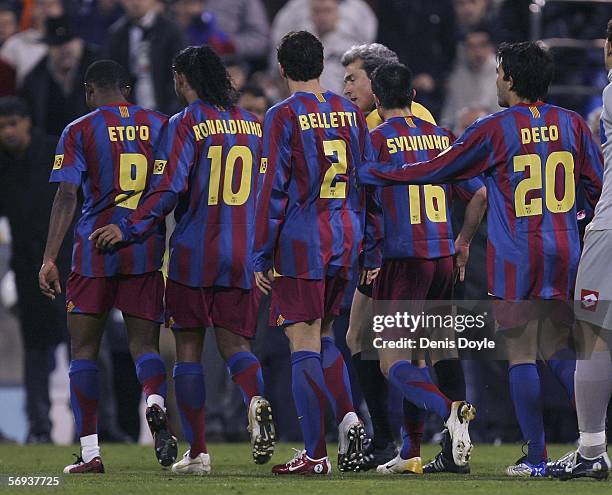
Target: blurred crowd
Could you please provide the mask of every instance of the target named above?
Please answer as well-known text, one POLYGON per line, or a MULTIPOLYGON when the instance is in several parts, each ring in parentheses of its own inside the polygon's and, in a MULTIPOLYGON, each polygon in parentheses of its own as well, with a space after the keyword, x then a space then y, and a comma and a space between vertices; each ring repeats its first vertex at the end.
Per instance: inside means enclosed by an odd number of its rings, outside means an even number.
MULTIPOLYGON (((413 70, 417 101, 427 107, 441 124, 459 134, 477 118, 499 110, 496 94, 496 47, 500 42, 531 39, 533 29, 532 0, 62 0, 0 0, 0 96, 18 95, 27 102, 35 136, 32 153, 23 159, 25 167, 40 166, 41 177, 48 175, 48 164, 35 162, 49 143, 54 143, 66 124, 86 113, 83 80, 84 70, 95 59, 110 58, 127 67, 132 77, 132 98, 137 104, 171 114, 180 109, 173 89, 172 58, 182 47, 207 43, 221 54, 241 95, 239 104, 262 119, 269 107, 288 95, 277 73, 275 46, 287 31, 305 29, 319 36, 326 50, 322 86, 342 94, 344 72, 341 57, 351 46, 378 41, 389 47, 413 70)), ((52 199, 33 188, 18 189, 23 202, 8 200, 25 179, 8 175, 4 166, 15 159, 5 148, 0 128, 0 217, 8 216, 13 240, 12 268, 16 278, 25 357, 37 374, 23 378, 28 390, 29 441, 50 441, 48 382, 45 378, 53 367, 53 348, 66 338, 61 305, 40 312, 31 310, 41 297, 35 285, 52 199), (54 326, 45 339, 40 340, 41 328, 54 326), (37 211, 24 208, 36 201, 37 211), (32 217, 42 224, 33 230, 32 217)), ((107 336, 105 373, 107 411, 100 413, 108 440, 137 439, 139 391, 120 324, 112 322, 107 336)), ((571 88, 551 95, 551 100, 588 116, 593 129, 597 133, 601 89, 606 83, 599 48, 586 42, 577 48, 559 47, 554 49, 558 70, 554 84, 571 88), (575 87, 594 89, 576 93, 575 87)), ((207 436, 225 440, 244 439, 242 404, 212 344, 207 346, 207 387, 211 392, 207 415, 207 436), (210 363, 219 363, 215 372, 210 363)), ((602 19, 612 18, 612 3, 556 3, 545 5, 537 23, 540 37, 592 40, 604 37, 602 19)), ((289 355, 285 337, 262 324, 255 347, 271 387, 278 389, 277 400, 283 402, 289 395, 289 355)), ((518 435, 503 409, 510 406, 501 399, 491 402, 490 418, 500 414, 503 420, 482 423, 481 440, 514 440, 518 435)), ((477 386, 505 382, 505 367, 492 365, 486 374, 475 364, 466 363, 477 386)), ((281 438, 294 439, 300 436, 294 412, 277 416, 281 438)), ((465 286, 466 298, 481 299, 485 280, 474 279, 465 286)), ((340 318, 336 330, 341 336, 347 325, 340 318)), ((6 251, 0 248, 0 258, 7 259, 6 251)), ((480 243, 484 246, 485 237, 482 228, 480 243)), ((0 335, 6 330, 0 320, 0 335)))

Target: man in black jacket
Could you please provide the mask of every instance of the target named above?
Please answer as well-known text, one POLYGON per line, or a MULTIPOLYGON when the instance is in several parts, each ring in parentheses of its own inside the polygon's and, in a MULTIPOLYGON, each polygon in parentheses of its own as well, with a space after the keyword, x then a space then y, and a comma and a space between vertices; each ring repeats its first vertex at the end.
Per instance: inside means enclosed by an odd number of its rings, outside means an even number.
POLYGON ((46 134, 59 136, 68 123, 89 111, 85 104, 85 90, 82 82, 86 68, 98 57, 96 51, 76 36, 66 17, 47 18, 44 41, 49 46, 48 53, 32 70, 25 79, 22 91, 31 108, 34 125, 46 134))
POLYGON ((163 15, 161 6, 158 0, 121 0, 126 14, 111 27, 106 55, 128 69, 132 78, 132 97, 135 103, 146 108, 153 108, 168 114, 174 114, 180 107, 175 95, 171 68, 174 55, 184 47, 185 43, 182 32, 175 23, 163 15))
MULTIPOLYGON (((25 357, 24 364, 24 378, 26 393, 26 407, 29 424, 28 443, 50 443, 51 423, 49 417, 50 402, 49 393, 49 375, 53 365, 53 356, 56 345, 66 337, 64 301, 61 296, 52 301, 44 297, 39 291, 37 274, 45 243, 51 207, 56 188, 48 183, 49 172, 54 158, 56 140, 46 136, 40 131, 32 128, 31 119, 24 101, 14 97, 0 98, 0 216, 6 216, 11 224, 12 250, 11 266, 15 274, 18 299, 18 306, 25 357)), ((67 274, 70 264, 70 253, 65 250, 58 260, 63 275, 67 274)))

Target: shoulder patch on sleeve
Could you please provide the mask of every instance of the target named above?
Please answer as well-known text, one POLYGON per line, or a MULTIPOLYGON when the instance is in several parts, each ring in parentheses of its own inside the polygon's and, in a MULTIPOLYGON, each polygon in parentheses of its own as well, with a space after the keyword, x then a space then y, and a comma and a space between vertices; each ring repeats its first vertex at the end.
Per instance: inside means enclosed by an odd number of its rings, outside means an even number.
POLYGON ((168 160, 155 160, 152 173, 155 175, 162 175, 164 171, 167 161, 168 160))
POLYGON ((266 173, 267 168, 268 164, 268 159, 264 157, 261 158, 260 168, 259 172, 262 174, 266 173))
POLYGON ((64 158, 64 154, 60 154, 62 155, 55 155, 53 166, 53 170, 58 170, 62 168, 64 158))

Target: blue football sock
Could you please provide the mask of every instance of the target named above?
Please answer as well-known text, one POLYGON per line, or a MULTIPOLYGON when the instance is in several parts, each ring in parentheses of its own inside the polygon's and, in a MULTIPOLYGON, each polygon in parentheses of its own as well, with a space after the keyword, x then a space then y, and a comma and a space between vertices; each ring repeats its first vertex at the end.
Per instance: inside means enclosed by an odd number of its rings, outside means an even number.
POLYGON ((321 340, 321 360, 325 382, 329 392, 331 405, 338 424, 342 421, 345 415, 350 412, 354 412, 349 374, 343 357, 336 345, 331 337, 323 337, 321 340))
POLYGON ((135 362, 137 377, 142 386, 146 398, 152 395, 157 395, 162 397, 165 401, 167 394, 167 378, 165 365, 159 354, 153 353, 149 353, 141 356, 135 362))
POLYGON ((427 413, 409 401, 405 400, 403 404, 404 418, 404 422, 401 428, 402 444, 400 451, 400 457, 403 459, 409 459, 415 457, 420 457, 420 449, 427 413))
POLYGON ((261 366, 256 356, 250 352, 243 351, 233 354, 227 361, 227 366, 233 381, 239 386, 242 394, 245 405, 249 407, 251 399, 255 396, 264 396, 264 384, 261 366))
POLYGON ((574 375, 576 367, 575 353, 568 349, 558 352, 547 361, 549 367, 555 376, 564 387, 569 398, 571 404, 575 409, 574 380, 574 375))
POLYGON ((524 440, 528 443, 528 453, 527 460, 534 465, 545 459, 545 439, 541 400, 541 383, 536 364, 531 363, 513 365, 509 371, 510 390, 516 414, 524 440))
POLYGON ((190 456, 194 458, 201 453, 206 453, 207 449, 205 439, 205 386, 203 368, 200 363, 186 362, 177 362, 174 367, 173 378, 174 376, 176 399, 179 411, 184 434, 190 446, 190 456))
POLYGON ((76 425, 76 432, 79 437, 83 437, 97 433, 97 410, 99 395, 98 367, 95 361, 82 359, 80 360, 71 360, 69 370, 70 392, 71 404, 76 425))
POLYGON ((418 408, 434 412, 444 420, 449 417, 452 402, 444 395, 432 381, 428 370, 423 368, 419 368, 407 361, 398 361, 389 370, 388 376, 391 383, 403 392, 404 398, 416 405, 418 408))
POLYGON ((324 425, 325 405, 328 393, 325 383, 321 362, 320 354, 312 351, 298 351, 291 354, 292 368, 292 390, 296 408, 302 431, 307 455, 312 459, 320 459, 327 456, 324 425))

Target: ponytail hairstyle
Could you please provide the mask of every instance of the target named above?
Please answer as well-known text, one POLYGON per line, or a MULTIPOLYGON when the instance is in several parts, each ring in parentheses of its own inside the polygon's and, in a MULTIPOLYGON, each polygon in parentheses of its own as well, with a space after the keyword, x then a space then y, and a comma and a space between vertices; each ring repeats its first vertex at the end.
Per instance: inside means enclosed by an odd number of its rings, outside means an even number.
POLYGON ((234 107, 238 99, 238 93, 233 86, 231 79, 219 56, 206 44, 199 47, 191 46, 184 49, 175 56, 172 67, 174 71, 185 76, 189 84, 196 92, 199 98, 213 105, 227 109, 234 107))

